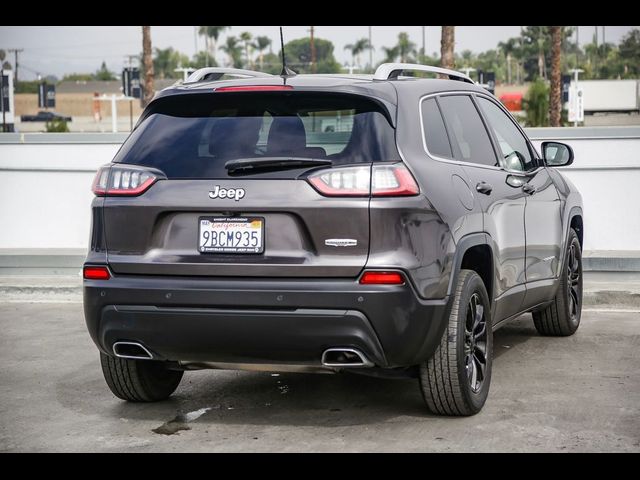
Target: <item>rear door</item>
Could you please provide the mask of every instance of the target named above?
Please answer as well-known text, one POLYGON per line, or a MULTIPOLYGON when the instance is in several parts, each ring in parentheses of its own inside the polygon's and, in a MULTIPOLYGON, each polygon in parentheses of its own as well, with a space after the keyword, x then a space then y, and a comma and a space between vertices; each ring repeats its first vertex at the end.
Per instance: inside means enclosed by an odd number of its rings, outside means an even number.
POLYGON ((230 92, 182 95, 157 102, 115 158, 112 171, 120 166, 134 165, 156 169, 166 176, 140 196, 107 197, 103 208, 109 264, 115 273, 195 276, 356 277, 365 265, 369 249, 369 194, 331 197, 323 195, 307 181, 307 176, 323 171, 330 172, 323 177, 334 188, 348 190, 354 187, 344 175, 331 173, 347 166, 369 167, 377 162, 398 161, 393 128, 378 104, 364 97, 303 92, 230 92), (318 161, 332 165, 284 167, 272 166, 231 172, 224 165, 238 160, 261 161, 267 159, 318 161), (248 243, 235 244, 237 236, 250 239, 248 243))

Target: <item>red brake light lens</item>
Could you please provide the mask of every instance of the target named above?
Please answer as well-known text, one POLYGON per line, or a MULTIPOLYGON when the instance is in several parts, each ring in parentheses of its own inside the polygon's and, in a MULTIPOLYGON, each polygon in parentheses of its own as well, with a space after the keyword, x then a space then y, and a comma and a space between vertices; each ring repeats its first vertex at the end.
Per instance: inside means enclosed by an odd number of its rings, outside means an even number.
POLYGON ((370 196, 377 197, 413 196, 419 194, 419 188, 412 175, 402 163, 391 165, 387 164, 370 166, 366 165, 356 167, 336 168, 328 169, 317 172, 308 177, 308 182, 320 193, 325 196, 348 197, 366 197, 370 196))
POLYGON ((111 277, 110 273, 107 267, 103 266, 85 266, 83 269, 83 278, 90 280, 109 280, 111 277))
POLYGON ((359 283, 363 285, 403 285, 405 282, 404 277, 401 273, 397 272, 366 271, 361 277, 359 283))
POLYGON ((155 182, 163 177, 161 173, 152 171, 141 167, 112 164, 103 166, 99 169, 94 180, 92 188, 93 193, 97 196, 136 196, 140 195, 149 189, 155 182))
POLYGON ((289 85, 250 85, 248 86, 239 86, 223 87, 215 88, 214 91, 223 93, 226 92, 239 92, 280 91, 288 91, 293 90, 293 87, 289 85))

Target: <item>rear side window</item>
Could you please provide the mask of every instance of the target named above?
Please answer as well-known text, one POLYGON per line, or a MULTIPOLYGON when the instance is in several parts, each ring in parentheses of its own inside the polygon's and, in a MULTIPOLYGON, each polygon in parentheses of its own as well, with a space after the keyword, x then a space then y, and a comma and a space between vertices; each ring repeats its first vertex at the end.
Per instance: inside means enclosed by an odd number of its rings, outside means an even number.
POLYGON ((448 158, 453 158, 451 147, 443 119, 438 106, 434 97, 423 101, 422 107, 422 116, 424 132, 427 148, 430 153, 437 156, 448 158))
POLYGON ((457 160, 482 165, 497 166, 497 159, 487 131, 470 97, 461 95, 440 97, 439 100, 451 140, 454 156, 457 160))
MULTIPOLYGON (((227 161, 240 159, 277 157, 294 158, 329 159, 336 165, 342 165, 401 160, 395 144, 395 131, 389 122, 382 106, 364 96, 294 92, 243 93, 216 93, 182 95, 161 99, 155 103, 147 116, 128 139, 116 156, 115 162, 153 167, 162 171, 170 178, 224 178, 228 176, 224 166, 227 161)), ((268 177, 290 177, 297 172, 292 171, 263 173, 268 177)))

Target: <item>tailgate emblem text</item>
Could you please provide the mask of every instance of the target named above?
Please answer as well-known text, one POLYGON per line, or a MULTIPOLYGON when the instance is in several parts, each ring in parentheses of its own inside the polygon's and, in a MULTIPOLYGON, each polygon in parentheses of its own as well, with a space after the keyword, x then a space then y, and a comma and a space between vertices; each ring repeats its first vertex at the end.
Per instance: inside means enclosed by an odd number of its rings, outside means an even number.
POLYGON ((358 242, 357 240, 353 239, 329 239, 325 240, 325 246, 342 247, 348 247, 357 246, 358 242))
POLYGON ((245 190, 241 188, 234 189, 234 188, 227 189, 221 188, 217 185, 216 185, 213 190, 209 192, 209 197, 212 199, 218 199, 216 198, 224 199, 226 198, 231 199, 235 199, 235 201, 239 201, 241 199, 245 196, 245 190))

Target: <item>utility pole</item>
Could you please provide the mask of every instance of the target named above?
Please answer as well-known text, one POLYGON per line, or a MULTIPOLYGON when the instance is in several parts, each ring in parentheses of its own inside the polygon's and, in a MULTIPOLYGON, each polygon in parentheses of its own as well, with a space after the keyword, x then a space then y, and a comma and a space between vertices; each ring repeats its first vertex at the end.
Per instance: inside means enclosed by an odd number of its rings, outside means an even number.
POLYGON ((372 33, 372 26, 368 26, 369 46, 369 67, 372 72, 373 70, 373 54, 372 33))
POLYGON ((605 45, 606 45, 606 41, 605 32, 606 34, 605 28, 607 27, 603 26, 602 27, 602 44, 605 45))
POLYGON ((316 63, 316 52, 315 45, 314 30, 314 26, 310 26, 310 38, 311 60, 311 73, 315 74, 317 70, 316 63))
POLYGON ((197 55, 198 51, 198 27, 196 26, 194 26, 194 44, 195 48, 194 55, 197 55))
POLYGON ((422 53, 423 57, 426 56, 426 27, 424 26, 422 26, 422 53))
POLYGON ((579 37, 579 26, 576 26, 576 51, 576 68, 578 68, 579 62, 579 54, 580 50, 579 37))
POLYGON ((25 50, 21 48, 22 49, 8 49, 9 52, 13 52, 15 61, 14 64, 14 84, 17 85, 18 81, 18 70, 19 64, 18 59, 19 53, 23 52, 25 50))

